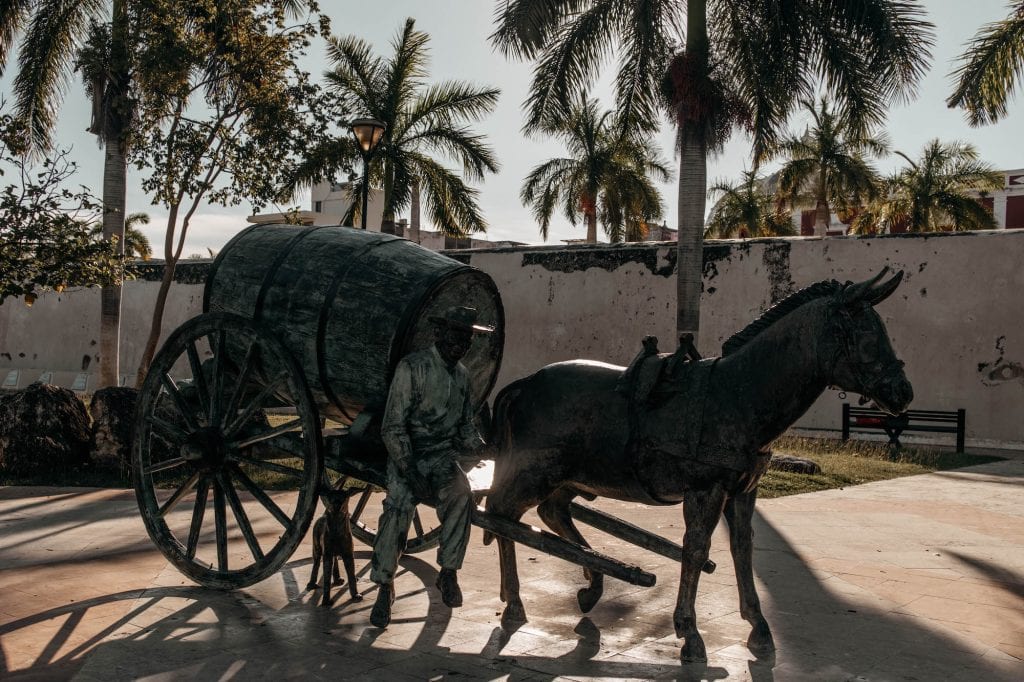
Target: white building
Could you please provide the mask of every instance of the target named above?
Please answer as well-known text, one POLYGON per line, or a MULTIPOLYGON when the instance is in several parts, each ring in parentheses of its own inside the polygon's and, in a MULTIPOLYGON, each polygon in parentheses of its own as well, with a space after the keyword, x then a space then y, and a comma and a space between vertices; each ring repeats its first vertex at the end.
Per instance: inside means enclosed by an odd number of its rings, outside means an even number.
MULTIPOLYGON (((1003 189, 989 192, 972 192, 985 207, 992 211, 997 224, 997 229, 1007 229, 1024 228, 1024 169, 1003 170, 1004 184, 1003 189)), ((815 208, 811 207, 797 207, 793 213, 794 225, 802 236, 814 236, 815 208)), ((828 236, 838 236, 846 234, 849 226, 843 222, 837 214, 833 213, 828 230, 828 236)), ((898 226, 891 231, 895 233, 905 232, 907 228, 898 226)))
MULTIPOLYGON (((361 201, 360 188, 353 182, 334 183, 322 182, 311 187, 311 210, 302 210, 290 216, 280 213, 259 214, 247 217, 248 222, 258 224, 286 222, 290 218, 303 225, 339 225, 353 201, 361 201)), ((431 230, 411 230, 406 217, 396 221, 395 233, 431 250, 460 249, 486 247, 523 245, 519 242, 509 241, 495 241, 473 237, 459 238, 446 237, 442 232, 431 230)), ((368 203, 366 230, 381 232, 381 218, 384 206, 382 190, 371 188, 368 203)))

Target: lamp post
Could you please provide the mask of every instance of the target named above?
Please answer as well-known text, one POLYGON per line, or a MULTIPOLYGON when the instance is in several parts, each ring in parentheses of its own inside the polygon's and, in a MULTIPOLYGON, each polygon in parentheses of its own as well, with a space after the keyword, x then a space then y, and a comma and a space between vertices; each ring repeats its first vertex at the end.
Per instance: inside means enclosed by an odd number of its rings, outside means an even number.
POLYGON ((369 170, 369 161, 383 136, 387 125, 378 120, 370 118, 361 118, 352 121, 349 127, 360 149, 363 160, 363 177, 361 223, 361 228, 365 230, 367 217, 368 204, 369 182, 368 174, 369 170))

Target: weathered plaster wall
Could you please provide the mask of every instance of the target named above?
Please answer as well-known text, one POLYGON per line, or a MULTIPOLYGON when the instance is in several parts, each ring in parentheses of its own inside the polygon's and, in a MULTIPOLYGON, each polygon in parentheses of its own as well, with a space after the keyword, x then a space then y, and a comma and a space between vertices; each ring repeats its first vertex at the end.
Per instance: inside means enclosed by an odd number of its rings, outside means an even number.
MULTIPOLYGON (((976 444, 1024 444, 1024 296, 1024 230, 976 233, 710 242, 705 247, 700 350, 705 355, 717 354, 723 341, 776 301, 799 288, 822 279, 859 280, 868 278, 885 265, 906 271, 905 283, 878 308, 916 391, 915 407, 930 409, 968 408, 968 439, 976 444)), ((675 244, 642 244, 625 246, 524 247, 458 252, 455 256, 491 274, 501 291, 507 318, 505 357, 497 387, 553 361, 584 357, 625 364, 637 353, 642 335, 658 335, 663 350, 674 349, 675 244)), ((57 370, 53 381, 70 386, 77 372, 97 370, 99 294, 92 290, 42 296, 31 310, 15 299, 0 306, 0 382, 11 368, 23 369, 22 387, 46 370, 57 370)), ((148 317, 158 287, 159 266, 147 266, 143 278, 124 287, 122 374, 133 375, 148 331, 148 317)), ((201 310, 206 263, 188 263, 172 292, 163 335, 201 310)), ((838 429, 841 400, 836 391, 827 391, 799 424, 803 428, 838 429)))

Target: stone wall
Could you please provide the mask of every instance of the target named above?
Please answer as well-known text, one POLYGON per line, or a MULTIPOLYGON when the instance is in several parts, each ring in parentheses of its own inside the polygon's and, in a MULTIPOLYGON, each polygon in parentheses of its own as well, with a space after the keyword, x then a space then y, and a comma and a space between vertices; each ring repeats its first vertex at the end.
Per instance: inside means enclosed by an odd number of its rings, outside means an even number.
MULTIPOLYGON (((1024 230, 1000 231, 974 233, 864 237, 772 239, 710 242, 705 246, 700 351, 705 355, 717 355, 723 341, 779 299, 819 279, 865 280, 886 265, 906 271, 904 285, 878 308, 916 392, 914 407, 922 409, 967 409, 968 440, 975 445, 1024 445, 1024 426, 1019 416, 1024 399, 1024 296, 1024 230)), ((621 246, 521 247, 457 252, 450 254, 491 274, 501 291, 507 318, 505 356, 497 388, 550 362, 581 357, 625 364, 635 355, 645 334, 658 335, 663 350, 674 349, 675 244, 658 243, 621 246)), ((45 371, 55 371, 53 382, 69 386, 79 373, 97 371, 99 293, 88 290, 44 295, 31 310, 15 299, 0 306, 0 381, 13 369, 21 369, 20 386, 27 385, 45 371)), ((125 286, 121 374, 133 375, 148 329, 148 317, 158 284, 159 265, 150 265, 142 279, 125 286)), ((202 310, 202 281, 207 263, 189 263, 172 292, 163 334, 202 310)), ((798 424, 805 429, 838 430, 842 397, 830 389, 798 424)))

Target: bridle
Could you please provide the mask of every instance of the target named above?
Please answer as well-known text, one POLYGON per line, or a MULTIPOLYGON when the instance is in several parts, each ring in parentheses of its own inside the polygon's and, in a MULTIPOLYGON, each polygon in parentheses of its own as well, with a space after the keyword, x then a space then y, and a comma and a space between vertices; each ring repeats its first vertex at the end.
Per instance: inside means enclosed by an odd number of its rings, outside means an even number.
POLYGON ((854 380, 859 386, 861 394, 868 397, 877 395, 881 385, 889 382, 903 371, 905 363, 894 356, 885 361, 880 361, 877 344, 871 357, 865 358, 854 332, 853 326, 853 314, 840 304, 831 309, 829 324, 834 330, 838 341, 834 346, 829 365, 825 370, 829 385, 836 386, 836 370, 844 356, 851 369, 854 380))

